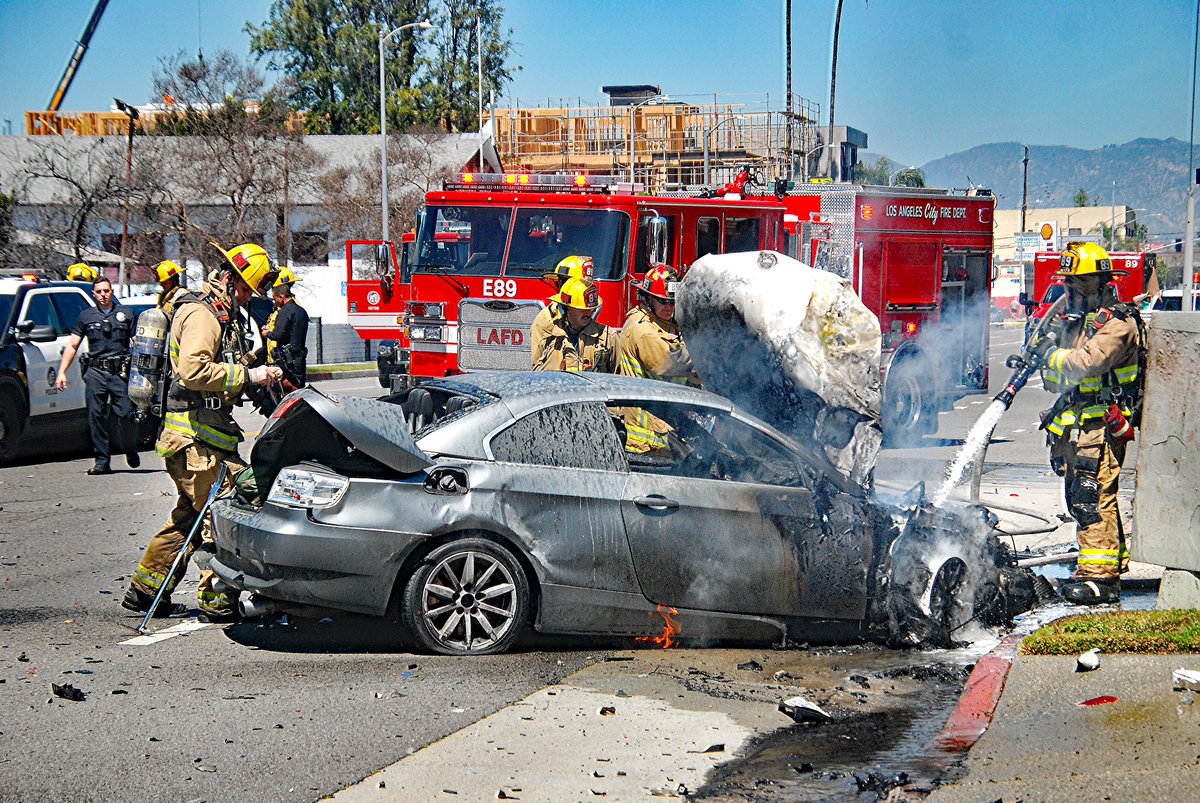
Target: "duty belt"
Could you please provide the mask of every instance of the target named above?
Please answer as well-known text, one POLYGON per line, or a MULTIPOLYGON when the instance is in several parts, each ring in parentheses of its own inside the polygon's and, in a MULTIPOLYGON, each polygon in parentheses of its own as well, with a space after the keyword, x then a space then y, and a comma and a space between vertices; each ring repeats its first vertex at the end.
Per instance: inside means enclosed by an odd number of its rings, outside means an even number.
POLYGON ((125 357, 120 355, 101 357, 97 357, 89 355, 84 355, 86 360, 85 370, 93 367, 111 374, 116 374, 122 372, 125 357))

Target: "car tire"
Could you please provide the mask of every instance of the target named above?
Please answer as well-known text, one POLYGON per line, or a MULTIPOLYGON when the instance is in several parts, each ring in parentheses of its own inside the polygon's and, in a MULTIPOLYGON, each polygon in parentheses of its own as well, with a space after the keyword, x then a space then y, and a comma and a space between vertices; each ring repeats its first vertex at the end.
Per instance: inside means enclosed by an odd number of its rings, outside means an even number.
POLYGON ((883 429, 886 445, 896 448, 919 446, 924 433, 928 431, 932 419, 934 426, 932 431, 936 431, 936 417, 929 399, 926 385, 930 381, 929 377, 922 377, 916 359, 902 359, 888 371, 883 399, 883 429))
POLYGON ((510 649, 526 628, 530 617, 530 588, 524 568, 508 548, 486 538, 463 538, 435 548, 421 562, 405 583, 400 608, 401 625, 420 650, 443 655, 481 655, 501 653, 510 649))
POLYGON ((966 564, 960 557, 950 557, 941 563, 935 572, 927 565, 912 566, 903 575, 903 580, 893 587, 889 602, 890 635, 889 643, 897 647, 911 647, 920 646, 941 648, 953 646, 953 633, 973 616, 972 599, 963 599, 963 593, 969 591, 969 572, 966 564))
POLYGON ((18 452, 23 426, 22 408, 19 401, 15 398, 14 394, 0 387, 0 463, 8 462, 15 458, 18 452))

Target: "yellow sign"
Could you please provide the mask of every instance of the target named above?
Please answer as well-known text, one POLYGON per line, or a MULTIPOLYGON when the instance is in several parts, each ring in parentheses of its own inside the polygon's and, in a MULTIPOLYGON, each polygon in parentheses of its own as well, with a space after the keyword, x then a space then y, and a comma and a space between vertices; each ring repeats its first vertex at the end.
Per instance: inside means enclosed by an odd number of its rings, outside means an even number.
POLYGON ((1043 223, 1040 230, 1040 235, 1043 240, 1051 240, 1054 236, 1054 227, 1049 223, 1043 223))
POLYGON ((809 183, 817 184, 821 184, 832 183, 832 179, 828 177, 814 177, 809 179, 809 183))

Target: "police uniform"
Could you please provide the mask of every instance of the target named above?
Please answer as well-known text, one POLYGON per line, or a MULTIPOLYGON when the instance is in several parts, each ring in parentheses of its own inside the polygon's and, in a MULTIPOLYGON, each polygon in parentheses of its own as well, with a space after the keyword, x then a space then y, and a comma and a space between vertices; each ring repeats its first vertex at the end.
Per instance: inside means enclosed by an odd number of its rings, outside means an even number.
MULTIPOLYGON (((226 484, 245 466, 237 451, 243 436, 241 428, 232 417, 232 404, 247 383, 247 368, 236 362, 223 362, 223 343, 226 336, 229 299, 219 286, 207 281, 198 294, 182 293, 174 298, 176 304, 169 336, 168 353, 173 377, 162 429, 156 448, 177 488, 177 502, 166 523, 150 541, 134 572, 126 607, 146 609, 145 601, 167 584, 167 596, 186 571, 187 559, 181 561, 176 576, 166 577, 209 494, 222 463, 229 472, 226 484)), ((233 616, 237 594, 215 582, 214 572, 203 569, 197 594, 199 611, 218 620, 233 616)), ((202 542, 212 543, 209 521, 203 522, 200 532, 202 542)), ((189 547, 189 555, 195 548, 194 540, 189 547)))
POLYGON ((282 306, 275 307, 263 328, 263 333, 267 340, 267 354, 270 362, 283 368, 291 382, 297 387, 303 387, 306 383, 305 379, 307 350, 305 345, 309 323, 309 317, 306 311, 292 296, 282 306))
POLYGON ((81 357, 86 393, 86 402, 93 450, 97 468, 107 468, 110 462, 113 444, 110 437, 108 418, 110 411, 116 416, 120 430, 120 444, 130 457, 131 465, 138 462, 136 455, 135 431, 132 425, 134 407, 128 395, 126 376, 130 344, 136 322, 132 311, 115 301, 107 313, 96 307, 89 307, 80 313, 70 333, 88 341, 88 353, 81 357))

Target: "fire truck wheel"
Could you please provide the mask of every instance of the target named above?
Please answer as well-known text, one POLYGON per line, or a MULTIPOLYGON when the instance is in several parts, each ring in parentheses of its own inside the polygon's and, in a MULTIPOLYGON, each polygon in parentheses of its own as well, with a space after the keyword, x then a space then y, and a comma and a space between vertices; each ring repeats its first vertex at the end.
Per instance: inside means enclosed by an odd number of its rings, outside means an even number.
POLYGON ((530 616, 530 589, 524 569, 518 560, 505 546, 484 538, 464 538, 437 547, 426 556, 406 582, 401 603, 400 618, 403 626, 419 647, 429 652, 446 655, 485 655, 505 652, 515 643, 527 626, 530 616))
POLYGON ((926 385, 928 378, 922 378, 917 359, 904 359, 888 371, 883 401, 883 429, 887 445, 895 447, 916 446, 932 422, 936 431, 936 416, 929 401, 926 385))
POLYGON ((16 456, 22 431, 22 419, 20 405, 13 394, 0 386, 0 463, 11 461, 16 456))

